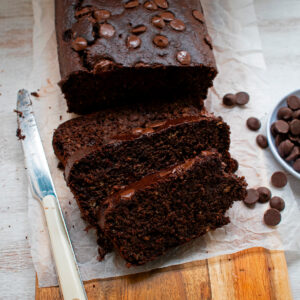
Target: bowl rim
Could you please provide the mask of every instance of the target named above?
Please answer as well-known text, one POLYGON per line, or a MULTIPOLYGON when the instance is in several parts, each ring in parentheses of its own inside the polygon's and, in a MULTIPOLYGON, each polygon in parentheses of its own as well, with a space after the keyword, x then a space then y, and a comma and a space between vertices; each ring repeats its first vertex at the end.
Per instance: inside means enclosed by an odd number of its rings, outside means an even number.
POLYGON ((279 108, 283 106, 283 104, 286 104, 286 101, 289 96, 295 95, 299 97, 300 97, 300 90, 294 90, 296 91, 290 93, 280 100, 276 105, 270 114, 268 118, 267 125, 267 138, 270 150, 275 158, 280 164, 283 168, 296 178, 300 179, 300 173, 299 173, 293 169, 291 165, 284 160, 279 154, 276 147, 274 138, 271 132, 271 123, 272 125, 274 118, 274 114, 277 121, 277 113, 279 108))

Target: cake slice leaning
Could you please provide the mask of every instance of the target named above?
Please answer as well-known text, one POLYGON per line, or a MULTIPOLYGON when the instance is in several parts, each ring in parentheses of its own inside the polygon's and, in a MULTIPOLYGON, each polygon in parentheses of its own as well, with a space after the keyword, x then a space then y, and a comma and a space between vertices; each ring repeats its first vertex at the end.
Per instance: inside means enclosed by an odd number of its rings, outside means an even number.
POLYGON ((92 224, 97 224, 96 211, 105 199, 125 186, 141 179, 145 176, 181 163, 200 154, 202 150, 215 149, 221 153, 223 159, 226 163, 228 171, 235 171, 236 166, 228 151, 230 142, 228 125, 219 118, 203 116, 188 116, 157 123, 145 128, 136 128, 128 132, 111 137, 105 144, 92 147, 83 147, 71 155, 67 162, 65 169, 65 176, 67 183, 75 197, 81 210, 83 218, 92 224))
POLYGON ((120 254, 127 261, 128 265, 142 265, 157 258, 171 248, 188 242, 210 231, 228 224, 230 220, 225 214, 235 201, 242 200, 246 195, 246 184, 244 179, 224 171, 224 164, 219 153, 205 151, 199 156, 188 160, 184 163, 168 169, 145 177, 139 181, 132 184, 107 199, 98 211, 98 224, 120 254))

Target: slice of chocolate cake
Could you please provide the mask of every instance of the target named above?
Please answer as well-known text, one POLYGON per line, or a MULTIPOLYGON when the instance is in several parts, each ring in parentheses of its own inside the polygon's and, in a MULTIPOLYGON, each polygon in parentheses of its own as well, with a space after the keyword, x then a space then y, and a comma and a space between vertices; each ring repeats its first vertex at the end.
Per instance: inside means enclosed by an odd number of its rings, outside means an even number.
POLYGON ((246 196, 246 184, 243 178, 225 172, 221 157, 218 153, 208 152, 202 152, 200 156, 189 160, 182 164, 148 176, 128 186, 123 190, 112 196, 105 201, 98 213, 98 222, 100 227, 111 241, 122 257, 128 262, 128 266, 133 265, 141 265, 156 258, 171 248, 183 244, 204 234, 211 230, 221 227, 229 223, 229 218, 225 216, 225 212, 231 207, 234 201, 241 200, 246 196))
POLYGON ((105 144, 110 141, 110 137, 130 130, 138 127, 145 128, 150 125, 156 124, 162 121, 188 116, 199 116, 199 114, 207 114, 203 109, 201 112, 201 105, 196 105, 193 100, 187 100, 183 102, 162 103, 154 105, 149 103, 141 105, 127 106, 120 108, 103 110, 99 112, 72 119, 61 124, 55 131, 53 138, 53 147, 56 155, 64 166, 71 155, 76 151, 83 147, 105 144))
POLYGON ((228 125, 218 118, 203 116, 189 116, 162 122, 146 128, 135 128, 130 132, 111 137, 105 144, 98 146, 81 148, 68 159, 65 170, 65 176, 67 183, 77 200, 83 216, 89 223, 96 224, 95 212, 106 198, 125 186, 139 180, 145 176, 174 165, 182 163, 187 159, 195 157, 204 150, 215 149, 221 153, 229 171, 234 170, 236 166, 228 152, 230 142, 228 125))
POLYGON ((61 78, 59 85, 66 98, 69 111, 81 114, 92 112, 108 107, 116 107, 125 103, 135 103, 153 101, 159 96, 165 101, 181 99, 191 96, 197 99, 205 99, 209 88, 212 84, 217 72, 211 40, 208 34, 202 8, 199 0, 130 1, 126 0, 55 0, 55 8, 56 30, 61 78))

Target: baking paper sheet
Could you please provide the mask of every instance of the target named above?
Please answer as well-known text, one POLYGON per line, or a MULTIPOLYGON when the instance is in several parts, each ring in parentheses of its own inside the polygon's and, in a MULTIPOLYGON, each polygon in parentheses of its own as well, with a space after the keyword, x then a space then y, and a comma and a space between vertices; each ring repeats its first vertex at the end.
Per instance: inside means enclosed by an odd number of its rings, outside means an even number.
MULTIPOLYGON (((85 232, 86 224, 80 217, 77 205, 66 185, 61 171, 57 169, 57 161, 51 145, 53 131, 61 123, 74 116, 66 113, 66 104, 56 83, 60 80, 56 48, 56 42, 54 28, 54 0, 32 0, 35 19, 33 44, 34 48, 33 69, 27 87, 32 91, 39 89, 40 97, 33 100, 35 114, 48 161, 81 272, 83 280, 120 276, 207 258, 218 255, 236 252, 247 248, 259 246, 271 249, 300 250, 300 244, 296 237, 300 229, 300 213, 289 185, 282 189, 272 189, 273 195, 282 196, 286 201, 286 207, 282 214, 282 222, 276 229, 265 226, 262 220, 264 211, 268 208, 268 204, 257 204, 255 209, 249 209, 241 203, 235 203, 228 213, 231 219, 230 224, 190 243, 172 250, 158 260, 143 267, 127 268, 124 261, 117 255, 113 253, 107 255, 104 261, 98 263, 95 231, 85 232)), ((202 0, 207 23, 214 45, 214 50, 219 72, 205 106, 217 115, 221 115, 231 127, 231 154, 240 162, 239 175, 245 175, 250 187, 270 186, 269 178, 274 171, 279 169, 269 150, 262 150, 254 143, 257 133, 249 131, 245 125, 246 119, 251 116, 259 117, 264 125, 268 115, 275 103, 269 96, 264 63, 254 9, 252 0, 202 0), (245 107, 226 108, 221 103, 222 96, 227 92, 247 91, 252 98, 245 107)), ((42 208, 28 190, 28 213, 31 230, 30 240, 32 256, 41 287, 56 285, 57 280, 51 255, 48 235, 42 208)), ((265 127, 259 131, 265 134, 265 127)))

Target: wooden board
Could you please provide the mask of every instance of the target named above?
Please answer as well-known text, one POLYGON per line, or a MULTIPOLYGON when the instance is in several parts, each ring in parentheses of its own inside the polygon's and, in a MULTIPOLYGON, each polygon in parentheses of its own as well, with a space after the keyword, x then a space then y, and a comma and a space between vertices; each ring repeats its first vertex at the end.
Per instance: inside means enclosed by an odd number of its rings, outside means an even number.
MULTIPOLYGON (((161 299, 174 300, 193 299, 234 300, 238 299, 249 300, 263 299, 292 300, 285 257, 283 251, 269 251, 262 248, 253 248, 235 254, 222 256, 206 260, 189 263, 183 265, 154 270, 146 273, 101 280, 86 281, 85 286, 89 300, 98 300, 102 299, 117 300, 121 299, 128 300, 142 299, 153 300, 161 299)), ((62 299, 58 287, 44 288, 38 288, 38 281, 36 284, 36 300, 55 300, 62 299)))

